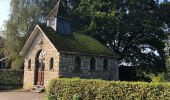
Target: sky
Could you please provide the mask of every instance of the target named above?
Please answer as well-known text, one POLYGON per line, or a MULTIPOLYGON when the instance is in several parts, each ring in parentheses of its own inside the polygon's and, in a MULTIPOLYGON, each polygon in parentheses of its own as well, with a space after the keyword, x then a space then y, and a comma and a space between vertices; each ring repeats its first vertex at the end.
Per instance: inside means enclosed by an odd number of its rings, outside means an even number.
POLYGON ((9 2, 10 4, 10 0, 0 0, 0 31, 2 28, 3 24, 5 20, 8 20, 9 16, 10 8, 9 4, 10 6, 9 2))
MULTIPOLYGON (((0 0, 0 30, 2 30, 3 23, 7 20, 8 20, 9 16, 10 8, 9 4, 10 6, 10 0, 0 0)), ((161 3, 163 0, 160 0, 161 3)))

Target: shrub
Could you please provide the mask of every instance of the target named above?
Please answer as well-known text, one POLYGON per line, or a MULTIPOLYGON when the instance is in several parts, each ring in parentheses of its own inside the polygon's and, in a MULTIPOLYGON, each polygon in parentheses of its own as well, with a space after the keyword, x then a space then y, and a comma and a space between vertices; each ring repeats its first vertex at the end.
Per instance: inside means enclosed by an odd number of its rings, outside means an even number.
POLYGON ((73 100, 82 100, 82 98, 79 94, 75 94, 73 97, 73 100))
POLYGON ((1 69, 0 72, 0 87, 1 91, 3 89, 12 89, 22 87, 23 81, 23 70, 17 70, 5 69, 1 69))
POLYGON ((46 93, 48 94, 47 97, 49 100, 53 100, 48 97, 54 96, 52 97, 57 97, 58 100, 72 100, 75 95, 76 94, 77 94, 81 95, 82 99, 85 100, 142 100, 149 99, 156 100, 160 99, 161 100, 165 100, 170 98, 170 84, 168 83, 155 83, 135 82, 119 82, 111 81, 97 80, 77 79, 68 79, 62 78, 64 79, 55 79, 51 81, 48 88, 47 89, 46 93))

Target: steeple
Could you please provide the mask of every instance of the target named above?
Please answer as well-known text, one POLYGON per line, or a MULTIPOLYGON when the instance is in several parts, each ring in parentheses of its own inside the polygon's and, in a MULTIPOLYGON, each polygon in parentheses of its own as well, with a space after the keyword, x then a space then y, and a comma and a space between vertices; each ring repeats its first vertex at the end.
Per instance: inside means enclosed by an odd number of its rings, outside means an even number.
POLYGON ((50 12, 46 18, 47 19, 53 18, 57 17, 58 13, 58 11, 60 4, 60 0, 59 0, 55 6, 50 12))
POLYGON ((47 22, 47 26, 51 27, 60 34, 65 35, 70 35, 71 33, 71 27, 70 29, 71 24, 71 22, 70 24, 71 20, 65 17, 64 14, 67 15, 66 13, 67 13, 66 11, 60 2, 60 0, 59 0, 55 6, 50 12, 46 18, 47 22))
POLYGON ((159 6, 159 0, 156 0, 156 2, 159 6))

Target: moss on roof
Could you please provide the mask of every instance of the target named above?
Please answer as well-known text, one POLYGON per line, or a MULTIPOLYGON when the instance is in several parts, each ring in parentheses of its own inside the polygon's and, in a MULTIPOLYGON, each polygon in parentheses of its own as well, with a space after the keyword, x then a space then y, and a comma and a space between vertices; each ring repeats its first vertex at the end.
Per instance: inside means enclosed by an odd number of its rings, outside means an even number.
POLYGON ((118 57, 118 55, 116 54, 110 49, 103 45, 98 41, 86 35, 77 33, 73 33, 72 35, 63 35, 56 33, 56 31, 50 27, 48 27, 44 25, 39 25, 42 30, 50 40, 53 44, 58 50, 59 51, 75 52, 80 53, 96 54, 99 55, 106 55, 118 57))

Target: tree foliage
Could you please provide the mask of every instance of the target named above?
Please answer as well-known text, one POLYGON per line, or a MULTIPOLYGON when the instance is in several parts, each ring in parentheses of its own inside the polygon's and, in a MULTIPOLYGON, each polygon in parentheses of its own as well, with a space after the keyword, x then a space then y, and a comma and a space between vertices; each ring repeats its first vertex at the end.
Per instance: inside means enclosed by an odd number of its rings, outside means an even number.
POLYGON ((165 22, 163 23, 167 24, 167 27, 170 27, 170 17, 169 19, 170 15, 170 2, 166 2, 168 3, 164 3, 160 4, 160 9, 161 13, 160 11, 161 15, 161 19, 165 22))
POLYGON ((166 55, 166 59, 167 73, 165 75, 165 79, 169 81, 170 81, 170 77, 169 79, 170 75, 170 42, 169 41, 170 37, 170 33, 169 35, 170 31, 170 18, 169 20, 170 14, 170 2, 166 2, 168 1, 165 2, 161 4, 160 3, 161 17, 160 17, 164 22, 164 30, 166 34, 167 32, 168 39, 166 41, 166 49, 165 47, 166 55))
POLYGON ((105 1, 101 0, 87 0, 89 1, 80 0, 78 7, 72 10, 75 11, 78 18, 74 17, 77 19, 79 18, 80 22, 78 21, 74 21, 77 26, 76 29, 78 29, 85 33, 86 33, 94 37, 103 43, 111 48, 121 56, 121 63, 127 65, 134 66, 138 66, 137 71, 143 75, 147 73, 152 73, 157 74, 161 72, 166 71, 165 62, 164 47, 164 43, 162 40, 166 37, 163 33, 162 29, 164 24, 163 20, 160 17, 161 12, 159 7, 155 1, 153 0, 109 0, 105 1))
POLYGON ((17 58, 21 58, 17 56, 19 56, 19 53, 23 45, 24 42, 25 44, 25 39, 27 38, 29 34, 33 29, 35 25, 39 22, 40 22, 41 19, 39 19, 39 13, 40 11, 37 4, 35 3, 33 3, 29 0, 11 0, 10 4, 11 6, 11 12, 9 20, 6 23, 6 39, 4 52, 6 56, 10 56, 13 64, 11 65, 15 65, 15 62, 17 62, 18 67, 19 66, 23 64, 18 65, 19 63, 17 58), (16 59, 17 61, 15 61, 16 59))

